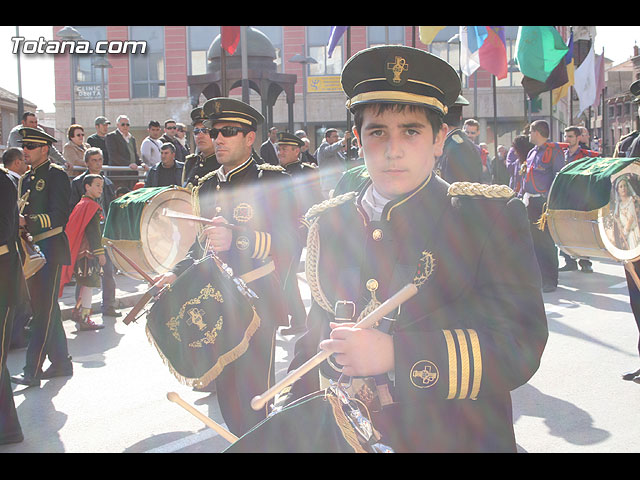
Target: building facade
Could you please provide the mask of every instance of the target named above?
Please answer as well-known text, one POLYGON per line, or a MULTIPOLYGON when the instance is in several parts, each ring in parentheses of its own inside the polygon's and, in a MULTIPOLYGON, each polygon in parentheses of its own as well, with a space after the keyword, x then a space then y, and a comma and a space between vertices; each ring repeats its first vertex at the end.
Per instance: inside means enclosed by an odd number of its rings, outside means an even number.
MULTIPOLYGON (((110 120, 114 129, 117 115, 126 114, 131 122, 131 132, 140 142, 147 134, 147 125, 152 119, 161 122, 170 118, 188 125, 192 107, 187 76, 207 73, 207 51, 220 31, 220 26, 73 26, 84 38, 94 44, 98 41, 147 41, 146 54, 108 54, 109 69, 96 67, 97 55, 79 55, 61 54, 55 56, 56 108, 56 131, 60 140, 66 141, 65 132, 73 120, 84 126, 87 133, 93 133, 94 118, 103 114, 110 120)), ((350 122, 339 80, 341 69, 348 56, 368 47, 385 44, 401 44, 423 49, 443 57, 459 71, 459 44, 456 37, 458 26, 445 27, 428 46, 419 41, 418 26, 350 26, 349 43, 345 34, 330 56, 327 47, 331 26, 254 26, 268 37, 276 52, 277 73, 296 74, 295 101, 293 110, 294 130, 305 128, 312 142, 312 149, 320 145, 325 128, 334 127, 344 130, 350 122), (312 58, 316 63, 304 64, 290 61, 297 54, 312 58)), ((491 75, 481 69, 469 78, 463 76, 463 94, 471 104, 463 112, 464 118, 476 118, 481 124, 480 140, 490 145, 489 150, 493 152, 493 128, 497 127, 499 144, 509 145, 528 123, 539 118, 550 121, 556 140, 561 139, 562 129, 571 123, 567 99, 562 99, 556 106, 551 106, 549 92, 541 94, 539 103, 532 105, 525 95, 521 85, 522 75, 514 65, 518 26, 506 26, 505 31, 510 68, 508 78, 498 81, 495 110, 491 75)), ((283 131, 289 124, 289 108, 282 94, 273 108, 273 124, 283 131)), ((260 110, 260 97, 252 90, 249 97, 251 105, 260 110)), ((568 38, 568 27, 557 27, 563 37, 568 38)), ((57 38, 62 26, 54 26, 52 38, 57 38)), ((241 89, 234 88, 229 95, 241 97, 241 89)))

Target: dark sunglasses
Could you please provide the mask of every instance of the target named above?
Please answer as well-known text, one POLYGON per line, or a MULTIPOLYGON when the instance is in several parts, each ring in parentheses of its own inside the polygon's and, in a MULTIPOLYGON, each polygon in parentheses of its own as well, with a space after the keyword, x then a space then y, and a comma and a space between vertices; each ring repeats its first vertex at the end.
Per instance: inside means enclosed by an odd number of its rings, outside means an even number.
POLYGON ((22 146, 25 149, 30 150, 34 150, 37 148, 44 146, 43 144, 33 143, 23 143, 22 146))
POLYGON ((226 138, 236 136, 239 132, 243 132, 245 134, 251 130, 236 126, 224 126, 219 129, 211 128, 209 132, 212 139, 216 139, 220 133, 226 138))
POLYGON ((130 126, 130 124, 128 123, 120 123, 120 126, 130 126))
POLYGON ((209 129, 205 128, 194 128, 193 132, 194 136, 200 134, 200 133, 207 134, 209 133, 209 129))

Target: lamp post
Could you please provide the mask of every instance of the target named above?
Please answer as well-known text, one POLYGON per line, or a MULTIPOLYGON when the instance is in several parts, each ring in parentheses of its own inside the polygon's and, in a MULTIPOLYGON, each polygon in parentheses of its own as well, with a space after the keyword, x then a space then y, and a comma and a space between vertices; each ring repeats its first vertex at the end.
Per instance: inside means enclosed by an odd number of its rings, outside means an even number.
POLYGON ((295 54, 290 60, 290 62, 302 64, 303 68, 303 108, 304 128, 306 132, 307 126, 307 101, 306 97, 307 91, 307 65, 312 64, 316 64, 318 63, 314 58, 309 56, 305 56, 301 54, 295 54))
MULTIPOLYGON (((75 124, 75 77, 76 73, 75 68, 75 57, 71 54, 70 60, 71 94, 71 124, 75 124)), ((77 30, 70 26, 66 26, 58 32, 57 36, 64 40, 73 41, 79 40, 83 38, 77 30)))
POLYGON ((105 116, 105 68, 113 68, 109 61, 103 56, 97 56, 92 63, 92 66, 101 70, 101 89, 102 111, 102 116, 105 116))

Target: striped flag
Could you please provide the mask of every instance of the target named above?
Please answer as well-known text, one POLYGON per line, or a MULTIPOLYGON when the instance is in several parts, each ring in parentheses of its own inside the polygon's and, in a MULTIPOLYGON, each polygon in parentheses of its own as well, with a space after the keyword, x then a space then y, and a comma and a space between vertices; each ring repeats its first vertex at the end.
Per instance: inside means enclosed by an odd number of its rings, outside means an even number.
POLYGON ((446 27, 444 26, 419 26, 419 36, 420 40, 423 44, 428 45, 432 43, 436 35, 446 27))
POLYGON ((328 43, 328 57, 331 58, 333 51, 343 35, 349 27, 347 26, 332 26, 330 37, 328 43))
POLYGON ((504 30, 504 26, 460 26, 461 56, 461 68, 465 75, 470 76, 480 67, 494 75, 499 79, 506 78, 508 72, 507 65, 506 44, 504 30))
POLYGON ((568 82, 560 87, 553 90, 552 97, 553 95, 552 104, 556 105, 560 99, 565 97, 568 93, 571 86, 574 85, 574 81, 575 63, 573 53, 574 48, 573 39, 573 32, 571 32, 568 47, 568 51, 565 57, 565 61, 567 72, 568 82))

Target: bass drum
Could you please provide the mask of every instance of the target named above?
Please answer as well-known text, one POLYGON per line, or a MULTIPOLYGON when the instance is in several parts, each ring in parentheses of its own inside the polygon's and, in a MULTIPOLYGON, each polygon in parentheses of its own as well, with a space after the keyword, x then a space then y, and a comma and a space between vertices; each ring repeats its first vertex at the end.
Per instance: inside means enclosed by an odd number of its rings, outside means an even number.
POLYGON ((105 224, 103 243, 115 267, 129 277, 140 280, 144 280, 140 274, 123 258, 119 254, 108 247, 108 242, 112 242, 116 247, 150 276, 166 273, 184 258, 196 238, 196 226, 194 222, 185 220, 175 220, 163 214, 164 209, 192 215, 191 194, 189 190, 179 187, 149 187, 132 191, 117 199, 111 203, 105 224))
MULTIPOLYGON (((603 258, 622 262, 640 259, 640 161, 629 162, 625 159, 629 164, 609 177, 611 188, 608 202, 599 208, 585 211, 568 209, 557 209, 549 208, 547 222, 552 237, 559 248, 572 257, 589 258, 603 258)), ((549 205, 553 206, 555 181, 549 195, 549 205)))

